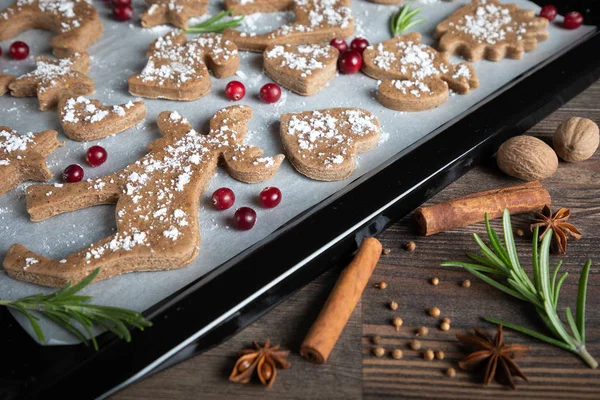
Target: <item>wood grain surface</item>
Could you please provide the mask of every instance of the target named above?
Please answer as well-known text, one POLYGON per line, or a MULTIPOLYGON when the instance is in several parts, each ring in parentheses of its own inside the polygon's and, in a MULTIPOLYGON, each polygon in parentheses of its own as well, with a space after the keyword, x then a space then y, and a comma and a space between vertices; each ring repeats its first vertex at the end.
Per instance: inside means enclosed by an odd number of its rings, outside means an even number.
MULTIPOLYGON (((600 399, 600 370, 591 370, 575 355, 506 329, 506 342, 529 344, 532 351, 518 361, 530 382, 519 381, 514 392, 495 383, 484 388, 475 377, 458 369, 456 363, 464 354, 455 338, 455 333, 465 333, 475 326, 493 334, 495 326, 482 320, 481 316, 491 316, 543 330, 534 310, 529 306, 500 292, 460 269, 439 267, 440 262, 447 260, 465 260, 464 253, 477 250, 471 233, 484 234, 484 225, 480 224, 424 238, 417 235, 409 216, 379 236, 385 248, 391 249, 390 254, 382 257, 364 294, 326 365, 319 366, 308 363, 297 355, 299 345, 335 282, 339 268, 326 273, 232 339, 214 349, 131 386, 113 396, 112 400, 139 399, 355 399, 359 398, 494 399, 600 399), (267 337, 291 350, 291 369, 280 372, 273 388, 265 389, 255 382, 245 385, 229 383, 227 378, 236 359, 235 353, 253 340, 264 341, 267 337), (429 334, 421 339, 422 351, 412 351, 408 345, 421 325, 429 327, 429 334), (444 350, 445 360, 425 361, 420 353, 425 349, 444 350), (381 335, 381 344, 388 352, 379 359, 373 355, 371 337, 381 335), (445 333, 438 328, 442 316, 451 318, 451 329, 445 333), (405 323, 398 333, 390 323, 394 316, 401 316, 405 323), (391 359, 389 352, 395 348, 401 349, 405 356, 400 360, 391 359), (403 251, 403 244, 411 239, 418 245, 414 252, 403 251), (440 319, 428 316, 427 309, 434 306, 441 309, 440 319), (443 372, 451 366, 458 370, 455 378, 447 378, 443 372), (387 290, 372 287, 378 281, 388 282, 387 290), (387 306, 392 299, 400 304, 394 312, 387 306), (471 288, 460 287, 464 279, 471 279, 471 288), (433 276, 441 281, 436 287, 429 282, 433 276)), ((600 166, 600 151, 591 160, 573 164, 561 162, 557 174, 543 182, 552 196, 553 207, 569 207, 572 212, 571 222, 583 232, 582 240, 569 242, 567 255, 560 257, 569 275, 562 290, 559 308, 574 307, 580 270, 587 258, 595 259, 589 278, 587 317, 587 347, 590 353, 600 359, 600 166)), ((572 116, 586 117, 600 123, 600 81, 529 131, 547 141, 560 122, 572 116)), ((470 193, 519 183, 499 172, 492 159, 485 165, 479 166, 434 197, 429 203, 435 203, 470 193)), ((530 234, 516 240, 523 262, 529 271, 530 234)), ((513 226, 528 231, 528 216, 513 218, 513 226)), ((493 227, 500 229, 499 220, 494 220, 493 227)), ((560 258, 553 255, 551 262, 556 263, 560 258)))

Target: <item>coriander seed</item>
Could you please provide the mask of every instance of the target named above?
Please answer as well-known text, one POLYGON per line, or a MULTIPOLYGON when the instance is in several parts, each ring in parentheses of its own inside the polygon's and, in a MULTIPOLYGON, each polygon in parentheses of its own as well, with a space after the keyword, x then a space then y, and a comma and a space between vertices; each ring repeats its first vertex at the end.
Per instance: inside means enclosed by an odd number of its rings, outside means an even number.
POLYGON ((381 347, 374 347, 372 350, 373 354, 377 357, 382 357, 385 353, 385 349, 381 347))
POLYGON ((391 301, 389 304, 390 309, 393 310, 397 310, 399 306, 397 302, 395 301, 391 301))
POLYGON ((419 328, 416 335, 419 336, 426 336, 428 334, 429 330, 427 327, 423 326, 419 328))
POLYGON ((442 323, 446 323, 450 324, 451 323, 451 319, 447 317, 445 317, 442 319, 442 323))
POLYGON ((450 328, 450 324, 446 322, 442 322, 440 325, 440 329, 443 331, 448 331, 450 328))
POLYGON ((401 359, 403 357, 403 353, 402 350, 398 349, 394 349, 391 353, 392 358, 397 359, 401 359))
POLYGON ((434 353, 431 349, 427 349, 423 354, 423 358, 428 361, 430 361, 434 359, 434 353))
POLYGON ((451 378, 454 378, 456 375, 456 370, 453 368, 448 368, 446 371, 446 375, 451 378))
POLYGON ((382 248, 382 253, 383 255, 387 255, 390 254, 391 250, 390 248, 384 248, 383 250, 382 248))
POLYGON ((471 284, 470 280, 467 279, 462 282, 462 287, 464 288, 468 288, 472 285, 471 284))
POLYGON ((416 248, 416 244, 412 241, 408 241, 410 242, 405 243, 404 247, 406 251, 413 252, 416 248))
POLYGON ((524 232, 523 230, 519 228, 520 229, 516 229, 515 234, 516 232, 516 235, 520 237, 524 236, 524 232))
POLYGON ((439 350, 437 351, 435 351, 435 358, 439 360, 443 360, 445 357, 445 355, 443 351, 439 350))
POLYGON ((392 324, 396 329, 396 331, 399 331, 401 326, 403 325, 403 321, 402 318, 398 317, 396 317, 392 320, 392 324))
POLYGON ((412 340, 410 343, 410 345, 411 349, 415 350, 419 350, 421 348, 421 344, 420 341, 416 340, 412 340))
POLYGON ((431 282, 432 285, 436 286, 438 285, 440 281, 438 277, 433 277, 430 282, 431 282))
POLYGON ((431 307, 428 311, 429 315, 433 317, 438 317, 441 313, 440 309, 436 307, 431 307))
POLYGON ((371 337, 371 342, 376 345, 378 345, 381 341, 381 337, 378 335, 374 335, 376 336, 371 337))
POLYGON ((375 287, 380 289, 382 290, 386 289, 388 285, 387 283, 382 281, 383 282, 380 282, 376 284, 375 283, 375 287))

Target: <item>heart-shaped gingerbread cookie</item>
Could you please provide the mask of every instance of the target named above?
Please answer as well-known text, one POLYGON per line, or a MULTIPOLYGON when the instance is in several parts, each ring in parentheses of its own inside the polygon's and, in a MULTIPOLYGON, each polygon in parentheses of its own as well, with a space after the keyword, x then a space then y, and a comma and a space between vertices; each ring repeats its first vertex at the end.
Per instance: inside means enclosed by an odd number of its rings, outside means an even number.
POLYGON ((316 180, 329 181, 341 180, 351 175, 356 167, 356 155, 369 150, 377 145, 379 139, 380 127, 378 119, 371 113, 365 110, 356 108, 334 108, 322 110, 285 114, 281 117, 280 135, 288 158, 297 171, 308 177, 316 180))
POLYGON ((146 106, 142 101, 132 102, 131 101, 125 104, 109 106, 103 104, 98 100, 92 100, 82 96, 76 97, 65 97, 59 102, 58 111, 59 119, 65 135, 71 139, 81 141, 97 140, 126 130, 140 123, 146 117, 146 106))
POLYGON ((471 65, 467 63, 463 63, 455 65, 451 64, 446 53, 441 53, 431 47, 420 42, 421 35, 417 33, 410 33, 368 47, 363 53, 364 63, 362 69, 365 74, 381 81, 378 90, 378 100, 387 108, 402 111, 422 111, 437 107, 447 101, 450 89, 460 94, 466 94, 473 88, 478 87, 479 82, 475 72, 471 65))
POLYGON ((320 44, 304 45, 286 45, 274 45, 267 48, 263 54, 264 62, 263 67, 266 74, 276 82, 296 93, 307 96, 314 95, 319 91, 336 75, 337 69, 338 50, 332 46, 320 44))

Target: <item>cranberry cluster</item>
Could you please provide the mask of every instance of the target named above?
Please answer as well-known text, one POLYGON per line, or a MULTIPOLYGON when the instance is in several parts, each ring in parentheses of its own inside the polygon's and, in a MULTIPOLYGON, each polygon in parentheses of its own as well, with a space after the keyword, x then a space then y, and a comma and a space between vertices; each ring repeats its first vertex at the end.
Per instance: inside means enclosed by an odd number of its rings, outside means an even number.
MULTIPOLYGON (((582 14, 576 11, 571 11, 564 16, 563 23, 563 27, 571 30, 579 28, 583 23, 583 18, 582 14)), ((547 19, 551 22, 555 19, 558 14, 556 7, 552 5, 545 5, 541 10, 539 16, 547 19)))
MULTIPOLYGON (((242 230, 250 230, 255 225, 257 218, 256 211, 249 207, 241 207, 235 211, 233 221, 237 229, 242 230)), ((235 194, 231 189, 223 187, 216 190, 212 195, 212 202, 215 208, 219 210, 226 210, 233 206, 235 199, 235 194)), ((274 208, 281 202, 282 194, 278 188, 274 187, 267 187, 260 192, 259 197, 260 203, 266 208, 274 208)))
MULTIPOLYGON (((108 157, 107 151, 103 147, 96 145, 89 147, 86 153, 86 160, 90 166, 95 167, 102 165, 106 161, 108 157)), ((84 170, 80 165, 76 164, 71 164, 64 169, 62 176, 64 181, 70 183, 79 182, 83 179, 84 175, 84 170)))

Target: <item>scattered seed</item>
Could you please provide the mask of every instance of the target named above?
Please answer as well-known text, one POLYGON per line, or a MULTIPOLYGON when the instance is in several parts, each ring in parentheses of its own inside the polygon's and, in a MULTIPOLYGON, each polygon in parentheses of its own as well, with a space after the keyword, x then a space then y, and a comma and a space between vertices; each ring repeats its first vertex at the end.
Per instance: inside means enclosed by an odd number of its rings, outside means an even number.
POLYGON ((446 323, 450 324, 451 323, 451 319, 447 317, 446 317, 442 319, 442 323, 446 323))
POLYGON ((397 302, 395 301, 391 301, 393 302, 390 302, 389 306, 391 310, 397 310, 399 306, 397 302))
POLYGON ((376 284, 375 283, 375 287, 381 289, 381 290, 386 289, 388 285, 387 283, 382 281, 383 282, 380 282, 376 284))
POLYGON ((403 325, 403 321, 402 318, 398 317, 396 317, 392 320, 392 324, 396 329, 396 331, 399 331, 401 326, 403 325))
POLYGON ((382 248, 382 253, 383 255, 387 255, 390 254, 391 250, 390 248, 384 248, 383 250, 382 248))
POLYGON ((472 285, 471 284, 470 280, 464 280, 462 283, 462 287, 464 288, 468 288, 472 285))
POLYGON ((456 370, 453 368, 448 368, 446 371, 446 375, 451 378, 454 378, 456 375, 456 370))
POLYGON ((448 331, 450 328, 450 324, 446 322, 442 322, 440 325, 440 329, 443 331, 448 331))
POLYGON ((429 315, 433 317, 437 317, 439 316, 441 312, 439 308, 435 307, 431 307, 428 311, 429 315))
POLYGON ((521 229, 516 229, 516 232, 515 230, 516 235, 521 237, 524 236, 524 231, 521 229))
POLYGON ((385 349, 381 347, 374 347, 372 350, 373 354, 377 357, 382 357, 384 354, 385 356, 385 349))
POLYGON ((439 360, 443 360, 445 357, 445 355, 443 351, 439 350, 435 352, 435 358, 439 360))
POLYGON ((410 345, 411 349, 415 350, 419 350, 421 347, 421 342, 417 340, 412 340, 410 343, 410 345))
POLYGON ((405 243, 404 247, 406 251, 413 252, 416 248, 416 244, 412 241, 408 241, 410 242, 405 243))
POLYGON ((438 285, 440 281, 438 277, 433 277, 430 282, 432 285, 436 286, 438 285))
POLYGON ((423 354, 423 358, 428 361, 430 361, 434 359, 434 353, 431 349, 427 349, 423 354))
POLYGON ((403 353, 402 350, 398 349, 395 349, 391 352, 391 356, 395 359, 401 359, 403 357, 403 353))
POLYGON ((376 345, 380 344, 381 340, 381 337, 378 335, 374 335, 376 336, 371 337, 371 342, 376 345))
POLYGON ((416 335, 419 336, 426 336, 428 334, 429 330, 427 327, 423 326, 419 328, 416 335))

